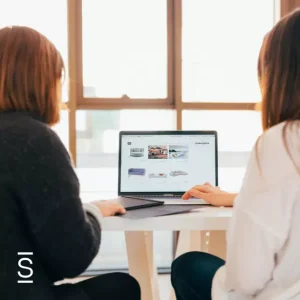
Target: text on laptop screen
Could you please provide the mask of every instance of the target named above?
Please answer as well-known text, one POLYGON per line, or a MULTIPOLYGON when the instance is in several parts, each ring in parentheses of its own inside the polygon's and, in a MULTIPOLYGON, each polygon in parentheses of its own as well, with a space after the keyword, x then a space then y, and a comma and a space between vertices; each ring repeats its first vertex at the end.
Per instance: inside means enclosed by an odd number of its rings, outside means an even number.
POLYGON ((214 184, 216 183, 216 155, 215 146, 216 140, 214 135, 123 135, 121 141, 120 192, 144 193, 145 192, 184 192, 195 185, 207 182, 214 184))

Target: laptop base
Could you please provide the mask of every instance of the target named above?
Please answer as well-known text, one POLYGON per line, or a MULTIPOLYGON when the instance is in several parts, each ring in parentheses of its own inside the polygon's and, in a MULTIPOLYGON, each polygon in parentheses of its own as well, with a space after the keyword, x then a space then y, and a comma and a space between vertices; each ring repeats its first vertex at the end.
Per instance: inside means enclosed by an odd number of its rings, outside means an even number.
POLYGON ((201 199, 192 198, 188 200, 182 200, 182 198, 180 197, 170 197, 152 196, 131 196, 131 198, 141 199, 157 201, 163 201, 165 205, 210 205, 205 200, 201 199))

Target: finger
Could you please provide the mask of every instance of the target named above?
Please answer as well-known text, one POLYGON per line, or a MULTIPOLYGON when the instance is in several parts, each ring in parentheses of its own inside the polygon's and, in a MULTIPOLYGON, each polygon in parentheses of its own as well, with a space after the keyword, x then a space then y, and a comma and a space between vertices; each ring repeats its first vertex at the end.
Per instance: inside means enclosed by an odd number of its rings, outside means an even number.
POLYGON ((209 194, 201 192, 195 189, 192 189, 188 191, 189 195, 195 198, 202 199, 206 201, 208 201, 208 199, 209 197, 210 199, 209 194))
POLYGON ((182 199, 183 200, 187 200, 191 198, 191 196, 188 191, 187 192, 183 194, 182 199))
MULTIPOLYGON (((210 186, 200 185, 196 185, 198 186, 194 186, 192 189, 196 190, 203 193, 207 193, 211 192, 211 190, 210 186)), ((190 190, 186 192, 182 197, 183 200, 187 200, 191 198, 192 197, 194 196, 189 193, 190 190)))
POLYGON ((124 207, 119 204, 114 204, 114 211, 115 215, 117 213, 123 214, 127 212, 126 211, 124 207))

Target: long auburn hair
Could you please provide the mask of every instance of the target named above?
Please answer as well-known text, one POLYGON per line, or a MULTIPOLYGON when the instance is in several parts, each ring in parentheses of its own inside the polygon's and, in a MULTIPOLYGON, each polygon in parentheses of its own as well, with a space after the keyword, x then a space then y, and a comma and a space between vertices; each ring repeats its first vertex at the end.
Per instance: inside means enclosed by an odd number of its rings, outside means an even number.
POLYGON ((58 82, 62 77, 64 66, 63 60, 61 55, 54 45, 42 34, 31 28, 20 26, 13 26, 0 29, 0 112, 11 111, 21 111, 37 113, 45 123, 52 125, 56 124, 60 118, 61 99, 58 93, 58 82))
MULTIPOLYGON (((297 9, 292 12, 280 20, 266 36, 261 47, 258 63, 258 76, 262 95, 261 112, 262 127, 264 131, 282 122, 286 122, 283 128, 282 136, 285 148, 300 173, 300 168, 297 167, 287 145, 286 133, 288 128, 294 125, 296 120, 300 120, 300 9, 297 9)), ((258 140, 256 146, 256 153, 258 150, 258 140)))

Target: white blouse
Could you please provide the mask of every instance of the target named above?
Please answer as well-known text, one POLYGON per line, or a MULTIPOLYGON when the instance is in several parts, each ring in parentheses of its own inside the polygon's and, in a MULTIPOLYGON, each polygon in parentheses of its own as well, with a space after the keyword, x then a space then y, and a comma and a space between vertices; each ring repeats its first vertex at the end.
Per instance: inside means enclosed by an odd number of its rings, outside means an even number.
MULTIPOLYGON (((283 141, 283 123, 271 128, 259 139, 257 153, 255 146, 252 151, 247 170, 240 193, 235 200, 233 218, 228 232, 227 241, 228 249, 224 285, 230 299, 255 299, 260 300, 272 299, 300 280, 300 122, 296 121, 286 130, 287 150, 283 141)), ((292 299, 300 299, 300 295, 297 297, 292 299)))

